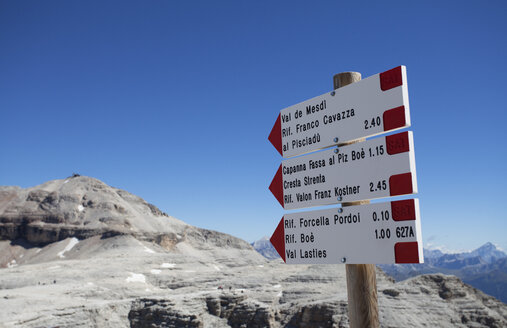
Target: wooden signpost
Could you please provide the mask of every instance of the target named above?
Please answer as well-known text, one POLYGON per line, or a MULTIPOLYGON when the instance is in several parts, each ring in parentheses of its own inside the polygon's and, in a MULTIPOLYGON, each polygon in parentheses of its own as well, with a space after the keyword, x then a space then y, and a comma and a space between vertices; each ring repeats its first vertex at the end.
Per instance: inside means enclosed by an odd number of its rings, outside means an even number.
POLYGON ((412 132, 408 131, 364 141, 365 138, 409 127, 410 119, 405 66, 400 66, 361 81, 361 74, 354 72, 341 73, 334 76, 334 86, 335 90, 281 110, 268 139, 286 160, 282 162, 269 188, 284 209, 293 209, 334 204, 343 206, 313 211, 284 214, 270 240, 284 261, 289 264, 305 264, 346 263, 348 302, 350 327, 379 327, 375 264, 400 263, 423 263, 423 256, 418 199, 409 199, 373 204, 369 204, 370 199, 417 193, 417 185, 412 132), (339 146, 316 152, 330 146, 339 146))

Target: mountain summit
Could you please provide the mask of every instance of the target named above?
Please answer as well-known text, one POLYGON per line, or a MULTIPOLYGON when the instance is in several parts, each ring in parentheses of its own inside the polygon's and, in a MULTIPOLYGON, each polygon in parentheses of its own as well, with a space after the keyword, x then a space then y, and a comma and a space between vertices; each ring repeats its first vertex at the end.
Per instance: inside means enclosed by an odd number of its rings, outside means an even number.
POLYGON ((251 244, 254 249, 266 258, 270 260, 276 259, 280 259, 280 256, 276 250, 271 243, 269 237, 265 236, 264 237, 256 241, 251 244))
POLYGON ((109 186, 97 179, 83 176, 73 176, 66 179, 49 181, 41 185, 25 189, 17 187, 0 187, 0 239, 14 240, 22 239, 34 246, 43 246, 69 238, 85 239, 95 236, 108 237, 122 235, 130 235, 142 240, 155 242, 169 249, 183 241, 196 245, 205 242, 213 241, 218 245, 225 244, 241 249, 251 249, 247 243, 240 239, 224 234, 191 226, 161 211, 141 198, 126 191, 109 186))
POLYGON ((499 249, 493 244, 490 242, 485 243, 485 244, 469 253, 470 258, 471 257, 480 257, 486 261, 488 263, 492 263, 496 261, 497 260, 507 257, 507 254, 499 249))
POLYGON ((15 187, 0 187, 0 237, 11 240, 22 238, 33 244, 41 246, 67 238, 71 236, 81 239, 89 238, 95 235, 119 235, 123 234, 138 235, 176 234, 181 233, 185 226, 183 222, 169 216, 140 198, 125 191, 111 187, 96 179, 82 176, 76 176, 61 180, 53 180, 32 188, 23 189, 15 187))

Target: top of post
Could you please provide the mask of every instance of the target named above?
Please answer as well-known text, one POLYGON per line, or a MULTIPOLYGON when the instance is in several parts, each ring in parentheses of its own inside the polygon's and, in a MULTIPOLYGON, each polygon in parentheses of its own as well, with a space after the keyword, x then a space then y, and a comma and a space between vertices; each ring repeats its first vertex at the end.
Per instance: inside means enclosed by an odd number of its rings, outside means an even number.
POLYGON ((338 88, 357 82, 361 80, 361 73, 357 72, 344 72, 334 75, 333 79, 334 89, 338 89, 338 88))

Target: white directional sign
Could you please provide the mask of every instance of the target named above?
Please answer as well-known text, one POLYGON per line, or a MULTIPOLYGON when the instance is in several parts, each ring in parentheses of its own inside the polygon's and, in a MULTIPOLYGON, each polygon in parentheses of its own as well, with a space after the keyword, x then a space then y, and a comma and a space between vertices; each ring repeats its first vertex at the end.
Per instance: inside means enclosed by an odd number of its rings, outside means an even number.
POLYGON ((270 240, 284 261, 289 264, 331 264, 336 263, 359 264, 423 263, 422 241, 419 214, 419 204, 417 198, 399 201, 304 212, 285 214, 270 240))
POLYGON ((292 209, 387 197, 408 194, 417 193, 417 186, 412 132, 409 131, 369 140, 338 148, 333 148, 294 158, 283 160, 269 188, 280 203, 286 209, 292 209))
POLYGON ((377 74, 357 82, 286 108, 281 111, 270 134, 269 139, 282 156, 286 158, 334 145, 403 128, 410 126, 410 121, 406 72, 405 66, 400 66, 382 73, 377 74))

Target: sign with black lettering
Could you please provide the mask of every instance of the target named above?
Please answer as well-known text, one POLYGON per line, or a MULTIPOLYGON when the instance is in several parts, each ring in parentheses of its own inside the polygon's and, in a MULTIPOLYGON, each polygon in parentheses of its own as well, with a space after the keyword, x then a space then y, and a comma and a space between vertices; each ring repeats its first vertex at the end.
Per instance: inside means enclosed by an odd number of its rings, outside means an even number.
POLYGON ((412 132, 408 131, 388 136, 373 139, 338 148, 332 148, 283 161, 273 179, 269 188, 280 203, 286 210, 356 201, 417 193, 417 186, 412 132))
POLYGON ((410 126, 410 121, 406 72, 405 66, 400 66, 385 72, 380 73, 338 89, 281 110, 269 136, 269 140, 285 159, 290 157, 335 145, 404 128, 410 126))
POLYGON ((398 201, 381 203, 285 214, 278 225, 270 240, 272 244, 284 261, 288 264, 333 264, 337 263, 358 264, 424 263, 418 198, 398 201))

